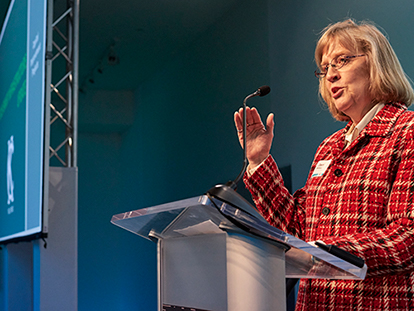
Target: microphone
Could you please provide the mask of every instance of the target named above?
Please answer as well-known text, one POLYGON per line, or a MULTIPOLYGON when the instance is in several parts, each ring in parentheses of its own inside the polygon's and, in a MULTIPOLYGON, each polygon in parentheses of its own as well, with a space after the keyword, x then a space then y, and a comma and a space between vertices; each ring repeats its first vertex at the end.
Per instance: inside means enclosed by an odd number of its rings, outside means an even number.
POLYGON ((243 146, 244 152, 243 163, 243 167, 241 171, 234 181, 230 181, 223 185, 217 185, 207 191, 206 193, 211 199, 216 198, 220 200, 244 211, 251 215, 255 216, 258 219, 263 219, 263 218, 252 205, 239 194, 235 190, 237 187, 237 182, 241 179, 245 172, 247 168, 246 141, 246 129, 247 125, 246 118, 246 104, 247 100, 253 97, 258 96, 263 96, 267 95, 270 91, 270 87, 265 85, 261 87, 256 91, 245 98, 243 102, 243 146))
POLYGON ((258 92, 260 97, 265 96, 270 93, 271 90, 269 86, 265 85, 261 87, 254 93, 257 93, 258 92))
POLYGON ((240 180, 244 174, 248 166, 246 153, 246 130, 247 126, 246 117, 246 104, 247 100, 253 97, 258 96, 263 97, 261 96, 266 96, 270 91, 270 87, 266 85, 262 86, 258 89, 258 90, 251 94, 246 97, 243 102, 243 148, 244 152, 243 157, 243 166, 241 171, 234 181, 229 181, 226 185, 232 188, 232 189, 236 189, 237 188, 237 184, 240 180))

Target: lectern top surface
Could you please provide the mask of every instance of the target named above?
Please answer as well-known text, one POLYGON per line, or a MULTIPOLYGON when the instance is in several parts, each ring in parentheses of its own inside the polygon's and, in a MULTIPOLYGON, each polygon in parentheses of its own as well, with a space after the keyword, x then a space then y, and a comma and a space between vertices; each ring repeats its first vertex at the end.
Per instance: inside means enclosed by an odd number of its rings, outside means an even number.
POLYGON ((360 268, 317 247, 273 227, 266 222, 234 206, 202 194, 201 196, 119 214, 113 216, 111 222, 120 227, 147 239, 156 241, 166 239, 198 235, 217 234, 225 234, 229 232, 235 232, 239 234, 252 235, 260 239, 264 239, 278 247, 286 249, 285 257, 286 261, 286 277, 299 278, 360 279, 364 279, 367 269, 366 265, 360 268))

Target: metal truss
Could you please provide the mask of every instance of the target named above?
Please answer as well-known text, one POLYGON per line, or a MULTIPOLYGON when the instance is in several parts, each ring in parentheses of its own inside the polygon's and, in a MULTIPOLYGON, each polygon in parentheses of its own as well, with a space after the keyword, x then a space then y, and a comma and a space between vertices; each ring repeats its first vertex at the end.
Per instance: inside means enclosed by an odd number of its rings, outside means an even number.
POLYGON ((48 0, 48 7, 46 59, 46 86, 45 99, 46 103, 45 108, 46 112, 45 131, 45 161, 49 161, 44 165, 71 167, 77 167, 77 129, 78 107, 78 89, 79 35, 79 0, 48 0))

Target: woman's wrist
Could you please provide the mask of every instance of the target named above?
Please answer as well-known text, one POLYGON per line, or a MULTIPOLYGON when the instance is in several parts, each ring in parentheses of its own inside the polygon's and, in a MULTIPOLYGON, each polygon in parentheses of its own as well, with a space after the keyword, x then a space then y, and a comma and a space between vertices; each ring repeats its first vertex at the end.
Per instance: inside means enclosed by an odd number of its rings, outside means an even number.
POLYGON ((250 162, 249 160, 249 164, 247 168, 248 175, 250 176, 265 162, 270 155, 267 155, 264 159, 259 162, 250 162))
POLYGON ((254 160, 249 160, 249 165, 250 169, 254 169, 258 167, 268 158, 269 154, 266 155, 266 156, 258 158, 254 160))

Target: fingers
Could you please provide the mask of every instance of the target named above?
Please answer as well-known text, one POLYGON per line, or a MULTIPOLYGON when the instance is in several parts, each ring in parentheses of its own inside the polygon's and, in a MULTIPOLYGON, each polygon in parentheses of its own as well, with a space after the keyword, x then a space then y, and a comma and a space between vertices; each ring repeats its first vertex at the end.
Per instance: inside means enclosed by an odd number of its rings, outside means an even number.
MULTIPOLYGON (((254 125, 254 128, 260 127, 264 129, 265 129, 259 113, 256 108, 252 108, 246 107, 246 126, 249 127, 254 125)), ((237 110, 234 115, 234 120, 236 128, 239 133, 241 133, 243 129, 243 108, 240 108, 238 112, 237 110)), ((267 118, 266 121, 266 131, 272 133, 273 133, 274 127, 274 114, 270 113, 267 118)))
POLYGON ((270 113, 267 118, 266 123, 267 131, 273 133, 274 127, 274 114, 272 113, 270 113))
POLYGON ((242 115, 243 111, 242 108, 240 113, 240 110, 235 112, 234 116, 234 120, 236 128, 238 132, 241 132, 243 128, 243 120, 242 115))
POLYGON ((247 124, 262 124, 261 118, 256 108, 252 108, 251 110, 250 108, 250 120, 247 121, 247 124))
MULTIPOLYGON (((246 122, 248 126, 254 123, 254 118, 252 114, 254 113, 252 108, 246 107, 246 122)), ((257 111, 256 112, 257 114, 257 111)))
MULTIPOLYGON (((256 108, 252 108, 246 107, 246 122, 248 126, 253 125, 262 124, 262 122, 259 114, 256 108)), ((239 111, 235 112, 234 116, 234 120, 237 130, 241 130, 243 125, 243 108, 240 108, 239 111)))

